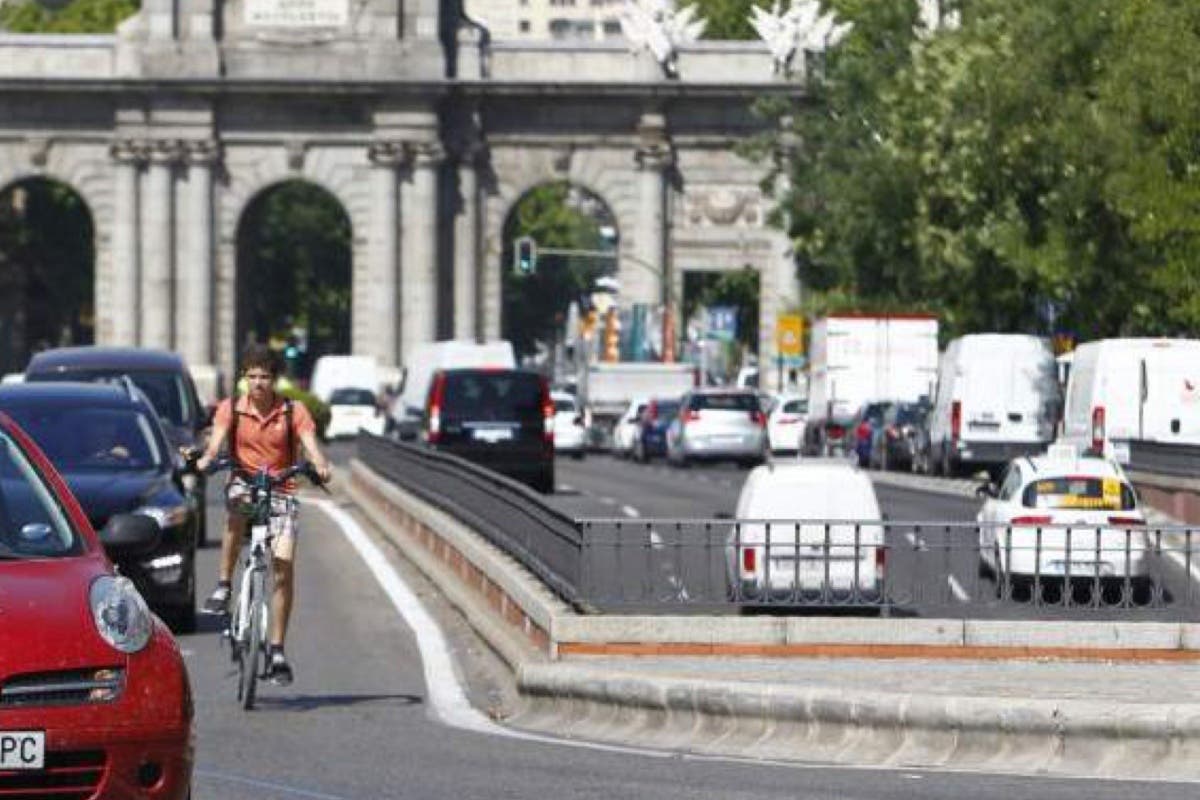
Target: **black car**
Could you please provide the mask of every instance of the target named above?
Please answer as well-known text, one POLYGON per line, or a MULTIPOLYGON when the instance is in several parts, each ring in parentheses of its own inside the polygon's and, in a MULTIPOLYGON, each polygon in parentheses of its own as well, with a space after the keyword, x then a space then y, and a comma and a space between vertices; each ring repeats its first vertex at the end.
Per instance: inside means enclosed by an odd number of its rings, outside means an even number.
POLYGON ((679 398, 651 399, 641 414, 634 442, 634 458, 644 463, 654 456, 667 456, 667 431, 679 411, 681 402, 679 398))
POLYGON ((154 407, 131 381, 108 383, 29 383, 0 386, 0 410, 12 417, 45 453, 68 484, 96 531, 100 533, 114 516, 132 513, 149 517, 158 523, 162 536, 158 548, 151 553, 116 561, 120 572, 131 579, 146 600, 177 632, 194 630, 195 561, 198 527, 198 509, 182 487, 182 462, 172 450, 154 407))
MULTIPOLYGON (((53 348, 34 355, 25 372, 25 381, 108 381, 127 375, 147 397, 161 419, 173 451, 180 447, 199 448, 211 420, 211 411, 201 406, 191 374, 181 356, 169 351, 141 348, 97 347, 53 348)), ((187 490, 194 498, 200 511, 199 542, 202 547, 208 540, 204 497, 205 483, 203 475, 187 475, 184 483, 187 490)))
POLYGON ((922 404, 909 402, 900 402, 887 406, 880 426, 874 430, 870 459, 870 468, 911 471, 921 449, 921 432, 928 407, 922 404))
POLYGON ((509 369, 450 369, 436 372, 431 381, 422 422, 422 437, 427 446, 456 455, 523 482, 543 493, 554 492, 554 409, 546 379, 535 372, 509 369))

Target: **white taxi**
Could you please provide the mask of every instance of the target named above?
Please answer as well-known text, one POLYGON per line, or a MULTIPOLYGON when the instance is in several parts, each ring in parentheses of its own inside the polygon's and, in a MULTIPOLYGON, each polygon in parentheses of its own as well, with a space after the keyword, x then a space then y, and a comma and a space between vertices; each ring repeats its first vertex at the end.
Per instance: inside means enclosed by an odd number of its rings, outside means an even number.
POLYGON ((1139 497, 1117 461, 1111 457, 1080 453, 1074 446, 1054 444, 1044 456, 1017 458, 1008 464, 998 485, 989 483, 978 489, 985 502, 978 513, 980 557, 984 571, 1024 578, 1055 579, 1142 579, 1148 575, 1148 536, 1139 497))

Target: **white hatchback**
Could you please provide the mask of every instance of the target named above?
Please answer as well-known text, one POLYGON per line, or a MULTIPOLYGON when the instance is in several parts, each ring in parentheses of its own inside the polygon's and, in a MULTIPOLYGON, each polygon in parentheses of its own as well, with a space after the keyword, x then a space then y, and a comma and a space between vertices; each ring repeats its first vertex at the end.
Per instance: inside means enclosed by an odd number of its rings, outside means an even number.
POLYGON ((798 453, 803 440, 803 433, 808 414, 808 404, 806 398, 794 396, 782 396, 774 405, 768 416, 768 441, 772 452, 798 453))
POLYGON ((326 439, 357 436, 360 430, 364 430, 375 435, 383 435, 386 419, 374 393, 367 389, 340 388, 332 391, 329 398, 330 420, 325 432, 326 439))
POLYGON ((640 423, 641 417, 649 402, 648 398, 642 397, 632 401, 614 426, 612 451, 614 455, 629 458, 633 455, 636 438, 640 432, 640 423))
POLYGON ((583 459, 586 449, 586 428, 584 416, 580 410, 576 398, 569 393, 553 392, 551 396, 555 412, 553 426, 554 447, 556 454, 566 454, 578 459, 583 459))
POLYGON ((866 474, 844 460, 807 459, 796 463, 767 465, 753 469, 741 489, 736 513, 737 519, 726 540, 726 567, 731 598, 738 601, 776 605, 848 605, 877 603, 882 600, 885 557, 885 546, 881 514, 874 488, 866 474))
POLYGON ((978 514, 980 558, 985 571, 1021 577, 1100 579, 1145 578, 1148 574, 1149 541, 1144 516, 1137 494, 1119 464, 1112 458, 1078 454, 1071 445, 1053 445, 1045 456, 1017 459, 1009 463, 998 485, 988 484, 979 490, 985 500, 978 514))

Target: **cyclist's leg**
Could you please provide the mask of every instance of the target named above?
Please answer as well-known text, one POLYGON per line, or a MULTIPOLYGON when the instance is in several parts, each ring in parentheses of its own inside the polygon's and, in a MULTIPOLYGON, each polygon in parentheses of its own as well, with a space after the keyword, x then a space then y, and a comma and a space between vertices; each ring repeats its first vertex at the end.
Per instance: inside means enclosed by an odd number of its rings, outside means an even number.
POLYGON ((216 588, 204 604, 204 611, 211 613, 227 613, 229 599, 231 595, 231 581, 236 567, 236 563, 246 531, 247 521, 244 515, 236 509, 235 494, 245 488, 234 481, 227 489, 226 520, 222 540, 221 557, 218 569, 218 583, 216 588))
POLYGON ((271 655, 269 666, 273 681, 286 684, 292 681, 292 671, 283 653, 293 601, 294 585, 294 563, 298 530, 297 523, 297 504, 289 498, 288 506, 279 519, 273 544, 273 573, 272 620, 270 635, 271 655))

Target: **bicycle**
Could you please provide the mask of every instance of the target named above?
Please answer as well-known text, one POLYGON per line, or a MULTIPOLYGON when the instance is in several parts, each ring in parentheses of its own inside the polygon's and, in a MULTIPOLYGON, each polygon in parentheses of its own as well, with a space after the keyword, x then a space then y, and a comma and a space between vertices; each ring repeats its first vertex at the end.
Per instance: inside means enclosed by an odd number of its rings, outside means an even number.
POLYGON ((281 519, 292 511, 291 504, 298 502, 289 495, 277 495, 274 490, 298 475, 304 475, 315 485, 327 491, 312 465, 304 460, 276 474, 262 469, 253 473, 236 468, 231 458, 226 457, 215 462, 204 472, 211 475, 229 468, 248 485, 247 509, 249 547, 245 551, 237 592, 227 626, 221 636, 230 643, 232 660, 238 665, 238 700, 244 710, 251 710, 255 703, 257 682, 267 678, 268 652, 271 613, 267 595, 272 562, 272 545, 275 535, 272 519, 281 519))

